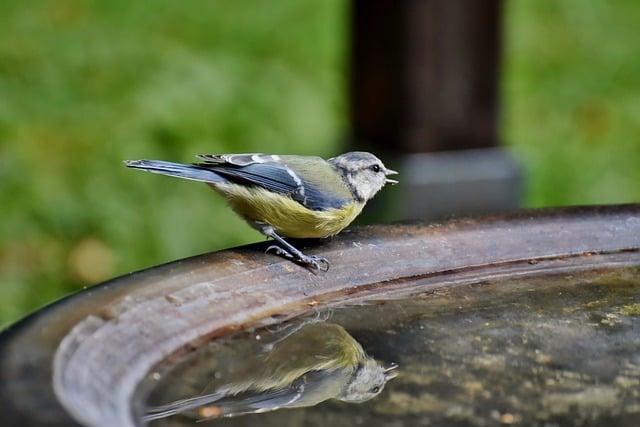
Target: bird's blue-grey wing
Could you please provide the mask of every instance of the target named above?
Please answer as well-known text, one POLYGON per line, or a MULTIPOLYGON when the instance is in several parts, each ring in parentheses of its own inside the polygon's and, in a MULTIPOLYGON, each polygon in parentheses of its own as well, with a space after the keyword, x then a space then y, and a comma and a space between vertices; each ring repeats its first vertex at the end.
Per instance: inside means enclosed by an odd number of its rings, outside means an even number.
POLYGON ((145 417, 145 421, 150 421, 167 417, 182 413, 192 413, 203 407, 213 406, 217 409, 215 417, 230 417, 248 414, 266 412, 284 408, 306 407, 315 405, 329 399, 337 397, 351 374, 350 370, 335 370, 333 371, 310 371, 305 374, 286 387, 269 389, 260 391, 251 389, 238 393, 232 394, 223 388, 209 394, 196 396, 149 408, 145 417))
MULTIPOLYGON (((274 192, 288 196, 310 209, 317 210, 323 210, 341 207, 350 200, 343 194, 338 194, 334 191, 327 191, 318 180, 311 180, 296 163, 325 161, 318 158, 310 158, 310 160, 291 160, 291 156, 285 156, 254 154, 232 154, 230 155, 203 155, 197 156, 204 162, 196 164, 199 167, 209 169, 233 182, 258 186, 274 192)), ((321 163, 327 169, 328 165, 321 163)))
POLYGON ((255 163, 242 166, 228 165, 217 165, 201 164, 199 165, 227 178, 231 182, 256 185, 271 191, 287 195, 291 195, 299 191, 303 184, 302 181, 290 173, 289 169, 284 165, 276 163, 255 163))
POLYGON ((272 389, 254 394, 246 393, 228 397, 214 403, 220 412, 219 417, 230 417, 248 414, 266 412, 288 407, 294 405, 305 394, 305 384, 294 384, 288 387, 281 389, 272 389))
POLYGON ((218 417, 227 417, 276 410, 293 404, 301 398, 305 391, 305 383, 296 382, 288 387, 279 389, 272 389, 260 392, 244 392, 233 395, 229 395, 223 391, 219 391, 209 394, 190 397, 166 404, 149 408, 143 419, 147 422, 183 413, 195 411, 200 408, 213 405, 219 410, 218 417))
POLYGON ((287 387, 278 389, 271 389, 259 392, 249 391, 218 400, 214 404, 219 411, 219 417, 230 417, 248 414, 265 412, 285 408, 306 407, 315 405, 338 395, 345 383, 349 373, 344 370, 334 371, 312 371, 308 372, 287 387))

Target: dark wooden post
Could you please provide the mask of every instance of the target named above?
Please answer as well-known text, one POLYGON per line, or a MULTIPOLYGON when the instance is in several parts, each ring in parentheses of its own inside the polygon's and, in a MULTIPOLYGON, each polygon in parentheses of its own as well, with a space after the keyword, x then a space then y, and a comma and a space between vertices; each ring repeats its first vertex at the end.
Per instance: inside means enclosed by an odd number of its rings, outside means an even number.
POLYGON ((450 212, 463 213, 516 208, 519 200, 519 169, 511 157, 501 150, 493 148, 499 146, 498 125, 498 85, 500 70, 502 0, 446 0, 353 0, 352 16, 351 106, 352 140, 356 149, 368 150, 400 158, 404 166, 403 193, 409 188, 439 200, 440 208, 434 210, 413 206, 411 198, 402 200, 408 208, 394 211, 393 217, 437 217, 450 212), (481 151, 415 157, 412 153, 477 149, 481 151), (496 168, 504 172, 494 185, 486 186, 486 173, 495 174, 496 168), (423 174, 425 169, 442 169, 449 172, 447 177, 423 174), (463 188, 459 186, 463 182, 452 173, 457 167, 466 170, 463 188), (457 200, 451 195, 451 185, 459 187, 457 200), (468 192, 476 195, 465 202, 460 199, 468 192), (468 184, 479 181, 484 183, 482 189, 468 184), (422 176, 415 182, 416 172, 422 176))

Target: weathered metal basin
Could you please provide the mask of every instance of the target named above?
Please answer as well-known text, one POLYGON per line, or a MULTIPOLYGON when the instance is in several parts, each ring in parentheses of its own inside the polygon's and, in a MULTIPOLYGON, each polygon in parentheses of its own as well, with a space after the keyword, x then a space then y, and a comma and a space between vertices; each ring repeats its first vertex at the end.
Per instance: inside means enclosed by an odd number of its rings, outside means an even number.
MULTIPOLYGON (((303 425, 405 422, 441 425, 490 425, 494 424, 557 425, 611 420, 626 426, 640 413, 640 356, 636 356, 640 338, 640 205, 529 211, 506 216, 453 220, 445 223, 361 227, 345 232, 333 240, 310 246, 309 253, 321 253, 333 262, 330 272, 317 276, 287 261, 263 254, 264 244, 201 255, 118 278, 66 298, 39 311, 5 330, 0 337, 0 419, 4 425, 53 425, 138 426, 147 398, 174 398, 187 378, 196 377, 208 369, 206 360, 219 343, 264 333, 260 328, 332 309, 332 322, 341 323, 375 356, 400 363, 400 374, 379 397, 361 406, 330 403, 320 407, 215 421, 241 424, 259 416, 266 426, 287 420, 303 425), (198 361, 185 371, 184 360, 198 361), (153 386, 158 379, 164 388, 153 386), (157 379, 156 372, 168 373, 157 379)), ((167 418, 158 425, 185 425, 189 420, 167 418)))

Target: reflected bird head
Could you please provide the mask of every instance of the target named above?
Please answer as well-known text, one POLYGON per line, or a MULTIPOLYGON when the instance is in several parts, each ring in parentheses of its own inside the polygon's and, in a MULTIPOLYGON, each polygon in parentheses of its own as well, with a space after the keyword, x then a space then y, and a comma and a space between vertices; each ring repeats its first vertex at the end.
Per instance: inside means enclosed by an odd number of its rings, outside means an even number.
POLYGON ((359 365, 351 381, 348 382, 342 394, 337 399, 349 402, 363 402, 373 398, 380 394, 388 381, 394 378, 398 375, 397 368, 399 365, 395 364, 385 367, 373 358, 367 358, 363 363, 359 365))

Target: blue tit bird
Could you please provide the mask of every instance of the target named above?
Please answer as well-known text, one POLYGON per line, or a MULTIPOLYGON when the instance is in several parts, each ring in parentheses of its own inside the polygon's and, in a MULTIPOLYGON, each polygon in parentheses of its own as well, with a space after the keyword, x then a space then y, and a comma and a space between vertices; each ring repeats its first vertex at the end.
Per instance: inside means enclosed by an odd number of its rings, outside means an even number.
POLYGON ((313 406, 330 399, 357 403, 366 401, 378 395, 389 380, 397 376, 396 363, 385 367, 382 363, 367 355, 360 344, 341 325, 322 322, 307 324, 277 343, 270 352, 243 359, 241 369, 209 393, 196 396, 149 408, 143 420, 149 421, 182 413, 194 413, 201 418, 227 417, 272 411, 284 408, 296 408, 313 406))
POLYGON ((387 184, 397 184, 395 180, 388 178, 398 172, 389 169, 373 154, 365 152, 350 152, 327 160, 314 156, 247 154, 199 155, 200 163, 182 164, 157 160, 129 160, 124 163, 129 167, 184 179, 204 182, 217 192, 224 196, 234 211, 261 233, 275 240, 281 246, 273 245, 266 249, 315 270, 327 270, 330 264, 324 257, 306 255, 286 241, 283 237, 300 238, 325 238, 338 234, 360 214, 366 203, 387 184))

